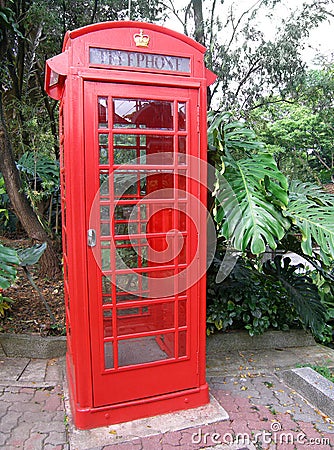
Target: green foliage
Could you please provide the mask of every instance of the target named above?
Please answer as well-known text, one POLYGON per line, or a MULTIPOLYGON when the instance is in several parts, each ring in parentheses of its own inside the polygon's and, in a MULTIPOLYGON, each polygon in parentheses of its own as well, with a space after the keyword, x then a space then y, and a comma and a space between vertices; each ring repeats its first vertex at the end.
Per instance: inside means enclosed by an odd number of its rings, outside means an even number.
POLYGON ((6 289, 10 287, 12 283, 16 278, 17 272, 16 266, 24 267, 30 265, 36 264, 44 252, 46 248, 46 243, 44 243, 39 245, 35 245, 29 248, 17 250, 9 247, 6 247, 0 244, 0 289, 6 289))
POLYGON ((17 271, 15 265, 19 264, 19 259, 15 250, 11 248, 6 247, 0 244, 0 288, 5 289, 9 288, 16 277, 17 271))
POLYGON ((9 219, 9 213, 7 208, 8 198, 6 191, 4 180, 2 176, 0 176, 0 224, 6 225, 9 219))
POLYGON ((277 246, 276 241, 282 239, 290 224, 283 216, 277 204, 284 208, 287 203, 287 185, 285 177, 279 172, 272 156, 267 154, 259 154, 235 161, 230 157, 226 158, 226 167, 223 176, 218 178, 219 190, 216 195, 217 202, 216 211, 216 223, 221 226, 220 232, 225 238, 230 240, 234 248, 243 252, 249 249, 254 254, 259 254, 264 252, 267 244, 274 250, 277 246), (226 197, 227 183, 233 194, 226 197))
POLYGON ((286 330, 292 327, 302 326, 306 329, 310 329, 316 338, 322 339, 325 330, 326 310, 321 301, 317 287, 308 275, 299 271, 303 269, 302 265, 291 265, 291 259, 277 256, 274 261, 268 261, 262 268, 253 266, 247 259, 239 259, 231 274, 221 283, 216 283, 216 275, 219 269, 220 260, 216 258, 208 273, 208 303, 207 316, 208 332, 212 332, 216 329, 224 331, 228 329, 241 327, 247 329, 250 335, 261 334, 269 328, 280 330, 286 330))
POLYGON ((0 318, 1 318, 5 317, 6 313, 11 309, 11 305, 13 302, 14 301, 9 298, 4 296, 0 289, 0 318))
POLYGON ((216 202, 214 217, 218 226, 219 233, 231 242, 235 249, 244 252, 248 250, 257 255, 263 253, 267 245, 273 249, 277 248, 277 242, 282 240, 289 229, 293 226, 296 233, 302 233, 301 249, 305 255, 312 256, 312 244, 316 243, 320 248, 320 255, 324 263, 329 265, 334 257, 334 196, 323 192, 317 185, 293 181, 289 187, 286 178, 279 170, 272 156, 264 152, 261 143, 257 144, 254 135, 244 124, 226 123, 227 115, 223 113, 213 117, 209 130, 210 151, 216 150, 216 160, 219 171, 217 175, 217 184, 215 192, 216 202))
POLYGON ((26 190, 31 191, 30 196, 34 194, 35 198, 39 199, 50 196, 53 193, 59 188, 59 164, 48 155, 38 152, 27 152, 22 155, 17 164, 17 165, 21 173, 25 175, 26 185, 26 190))
POLYGON ((264 264, 263 269, 264 274, 278 280, 286 293, 286 299, 294 308, 298 316, 306 328, 310 328, 315 336, 321 336, 323 331, 326 318, 326 311, 322 303, 319 295, 317 286, 313 282, 310 276, 304 273, 304 266, 300 264, 294 266, 290 265, 291 261, 288 257, 282 260, 282 256, 276 256, 273 262, 269 261, 264 264), (301 274, 297 272, 301 270, 301 274))
POLYGON ((319 341, 323 344, 331 344, 333 339, 334 333, 334 272, 333 267, 326 272, 312 271, 310 274, 314 283, 317 287, 321 302, 324 307, 326 312, 326 316, 325 327, 322 334, 322 337, 319 337, 319 341))
POLYGON ((333 369, 330 368, 326 366, 312 365, 300 365, 297 367, 309 367, 324 377, 330 381, 334 383, 334 376, 333 369))
POLYGON ((235 328, 245 328, 251 336, 261 334, 270 328, 281 330, 287 330, 300 324, 296 316, 294 307, 287 300, 287 293, 280 281, 274 277, 269 277, 252 266, 247 259, 239 259, 230 275, 221 283, 216 283, 216 276, 222 261, 217 257, 208 271, 208 303, 207 314, 208 334, 216 329, 224 331, 235 328))
POLYGON ((334 375, 333 370, 328 367, 324 366, 311 365, 310 367, 318 373, 330 381, 334 383, 334 375))
POLYGON ((29 248, 25 249, 21 249, 17 251, 18 256, 19 260, 19 264, 21 267, 26 266, 30 266, 36 264, 39 260, 43 254, 46 249, 47 245, 45 242, 41 244, 37 244, 29 248))
MULTIPOLYGON (((57 327, 56 319, 52 312, 50 307, 43 295, 41 291, 35 283, 27 267, 37 263, 46 249, 47 243, 38 244, 28 248, 16 250, 14 249, 5 247, 0 244, 0 289, 7 289, 16 278, 17 270, 15 266, 19 265, 23 270, 29 281, 34 288, 38 293, 40 298, 46 309, 51 319, 54 326, 57 327)), ((5 310, 9 309, 10 298, 2 298, 2 292, 1 294, 0 301, 2 300, 2 304, 0 303, 0 316, 2 311, 4 316, 5 310)))
POLYGON ((332 13, 331 8, 332 4, 331 0, 304 2, 297 3, 289 8, 287 2, 284 6, 286 13, 282 18, 282 0, 260 0, 252 3, 237 5, 231 1, 191 2, 196 10, 193 15, 189 12, 191 5, 186 10, 186 22, 185 27, 187 34, 198 35, 198 27, 190 31, 190 17, 198 17, 201 7, 206 18, 202 42, 206 43, 208 50, 206 59, 208 67, 216 73, 218 78, 213 90, 221 102, 220 106, 221 110, 232 110, 240 113, 249 111, 258 106, 268 101, 268 96, 290 96, 294 97, 298 95, 298 86, 304 78, 306 66, 303 60, 302 50, 304 49, 311 30, 315 28, 332 13), (270 39, 263 26, 263 18, 271 19, 270 39))
POLYGON ((255 133, 240 122, 225 123, 229 116, 223 113, 212 117, 212 121, 209 128, 209 141, 211 153, 215 149, 221 160, 217 164, 220 169, 217 175, 217 185, 215 193, 216 201, 214 216, 220 234, 230 241, 234 248, 243 252, 248 249, 255 254, 264 253, 267 244, 275 250, 278 240, 282 239, 290 224, 281 211, 286 208, 288 201, 288 184, 286 178, 278 169, 273 157, 269 154, 263 152, 263 144, 257 141, 255 133))
POLYGON ((9 7, 9 6, 13 6, 13 1, 9 0, 8 4, 9 3, 8 7, 4 6, 0 6, 0 40, 3 39, 3 31, 1 30, 7 29, 10 31, 12 31, 19 36, 22 37, 22 34, 21 34, 15 19, 13 10, 9 7))
POLYGON ((320 248, 320 254, 322 261, 325 265, 330 265, 334 258, 334 196, 323 191, 316 185, 309 183, 301 183, 297 181, 293 181, 290 185, 290 201, 284 214, 291 220, 294 225, 302 235, 301 249, 307 255, 312 256, 314 243, 320 248))
MULTIPOLYGON (((310 183, 292 182, 289 187, 285 177, 278 169, 271 154, 263 152, 263 145, 258 145, 255 133, 248 129, 244 123, 224 123, 231 118, 224 113, 219 116, 214 116, 209 129, 210 152, 216 149, 215 160, 218 168, 216 189, 214 193, 216 200, 214 215, 219 234, 227 240, 228 245, 248 255, 262 255, 268 246, 274 249, 278 246, 304 255, 314 263, 317 270, 325 276, 334 258, 333 232, 334 221, 333 196, 325 193, 316 185, 310 183), (301 240, 288 238, 292 233, 302 235, 301 240), (319 255, 313 252, 314 243, 321 249, 319 255), (292 241, 293 247, 288 247, 292 241)), ((213 328, 223 329, 240 324, 254 334, 262 332, 269 327, 289 326, 295 317, 320 340, 324 340, 328 334, 326 311, 319 295, 319 288, 305 272, 304 266, 290 266, 290 258, 283 259, 276 257, 274 261, 262 265, 249 259, 245 269, 235 269, 227 280, 220 284, 209 277, 209 290, 208 323, 214 324, 213 328), (277 310, 282 312, 283 316, 277 319, 277 310)))
POLYGON ((333 160, 334 156, 334 113, 332 99, 334 95, 334 75, 333 64, 328 64, 321 69, 308 71, 305 77, 296 90, 297 95, 286 98, 278 97, 267 97, 265 104, 249 113, 248 117, 259 136, 271 149, 282 172, 291 179, 297 178, 303 181, 313 181, 324 183, 332 182, 334 175, 333 160))

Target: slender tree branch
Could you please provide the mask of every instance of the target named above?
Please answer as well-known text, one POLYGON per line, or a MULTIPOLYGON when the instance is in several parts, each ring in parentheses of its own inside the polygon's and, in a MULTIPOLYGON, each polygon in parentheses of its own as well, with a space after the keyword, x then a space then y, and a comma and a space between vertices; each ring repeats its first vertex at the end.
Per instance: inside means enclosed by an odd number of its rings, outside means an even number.
POLYGON ((50 307, 47 301, 43 295, 41 291, 34 281, 31 275, 26 266, 21 266, 26 276, 30 283, 38 293, 40 299, 44 305, 54 325, 57 321, 53 313, 52 312, 50 307))
POLYGON ((262 0, 257 0, 255 4, 254 4, 247 10, 242 13, 236 23, 235 25, 234 23, 234 19, 232 10, 232 6, 231 5, 230 14, 230 18, 232 26, 233 31, 229 42, 227 46, 227 49, 229 49, 235 37, 237 31, 244 17, 253 9, 260 3, 262 3, 262 0))

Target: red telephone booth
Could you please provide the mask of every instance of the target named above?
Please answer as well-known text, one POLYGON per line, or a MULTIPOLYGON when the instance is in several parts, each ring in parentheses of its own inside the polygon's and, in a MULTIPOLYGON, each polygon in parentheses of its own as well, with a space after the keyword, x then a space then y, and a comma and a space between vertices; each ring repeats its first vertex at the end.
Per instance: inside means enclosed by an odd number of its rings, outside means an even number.
POLYGON ((205 378, 205 353, 206 187, 206 88, 216 77, 204 67, 203 56, 206 48, 185 36, 154 24, 131 22, 107 22, 92 25, 69 32, 65 36, 63 52, 47 61, 45 86, 49 96, 60 100, 60 125, 63 256, 67 327, 67 372, 73 416, 78 428, 90 428, 202 405, 208 402, 208 389, 205 378))

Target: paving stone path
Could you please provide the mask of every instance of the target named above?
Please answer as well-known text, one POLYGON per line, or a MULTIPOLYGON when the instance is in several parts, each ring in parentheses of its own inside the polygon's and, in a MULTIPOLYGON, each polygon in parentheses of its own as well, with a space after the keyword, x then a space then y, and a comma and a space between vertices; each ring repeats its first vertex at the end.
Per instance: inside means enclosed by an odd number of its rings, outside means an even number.
POLYGON ((58 386, 42 388, 11 386, 2 386, 0 389, 0 420, 1 424, 0 439, 0 447, 9 450, 15 449, 34 450, 40 449, 47 450, 51 449, 58 450, 68 448, 67 441, 67 435, 64 420, 65 416, 64 409, 62 386, 58 386))
POLYGON ((107 427, 101 432, 102 439, 91 443, 77 445, 81 431, 74 429, 65 407, 63 385, 63 360, 34 360, 10 358, 2 358, 0 365, 0 448, 30 450, 112 450, 172 450, 178 448, 186 450, 190 449, 271 450, 310 449, 328 450, 334 448, 334 424, 331 419, 309 405, 302 397, 279 380, 279 376, 271 371, 252 372, 242 371, 234 376, 227 375, 218 369, 209 374, 208 379, 211 393, 227 412, 230 419, 209 425, 193 426, 183 430, 181 425, 179 431, 150 433, 149 425, 139 433, 131 436, 131 422, 128 435, 122 435, 114 430, 113 426, 107 427))
POLYGON ((104 450, 110 450, 116 448, 120 450, 172 450, 178 447, 185 450, 206 448, 211 449, 273 450, 312 449, 326 450, 334 448, 334 425, 330 419, 312 407, 294 391, 290 389, 275 376, 270 374, 250 375, 245 374, 239 377, 223 377, 217 376, 209 378, 210 389, 214 396, 229 414, 229 420, 214 424, 139 439, 118 444, 116 437, 112 445, 104 446, 104 450))

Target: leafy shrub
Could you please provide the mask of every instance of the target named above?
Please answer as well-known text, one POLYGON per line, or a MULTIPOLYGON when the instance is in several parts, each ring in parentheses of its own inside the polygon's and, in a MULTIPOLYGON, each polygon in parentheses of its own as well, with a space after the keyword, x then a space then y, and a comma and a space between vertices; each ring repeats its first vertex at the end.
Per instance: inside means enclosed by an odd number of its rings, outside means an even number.
POLYGON ((314 283, 316 284, 321 301, 325 308, 326 312, 326 322, 324 330, 319 340, 323 344, 333 346, 334 328, 334 270, 323 271, 322 273, 314 270, 311 274, 314 283))
POLYGON ((221 263, 219 257, 215 259, 208 273, 208 291, 207 326, 208 334, 216 329, 224 331, 233 328, 244 328, 252 335, 261 334, 270 328, 281 330, 286 330, 292 327, 299 327, 310 328, 315 336, 321 338, 325 325, 325 309, 321 302, 316 286, 307 274, 298 272, 302 265, 290 265, 290 258, 276 257, 274 261, 267 261, 262 268, 258 268, 247 259, 240 258, 229 276, 221 283, 214 282, 221 263))
POLYGON ((13 303, 13 300, 3 295, 3 291, 4 290, 0 289, 0 316, 1 318, 5 317, 6 313, 10 310, 11 307, 11 303, 13 303))
POLYGON ((270 328, 281 330, 287 330, 292 326, 300 326, 293 307, 287 301, 286 294, 279 281, 266 276, 252 267, 247 261, 240 258, 230 275, 222 283, 216 284, 215 279, 221 263, 220 259, 216 257, 208 273, 208 300, 207 315, 208 333, 218 330, 236 329, 245 328, 251 336, 261 334, 270 328))

